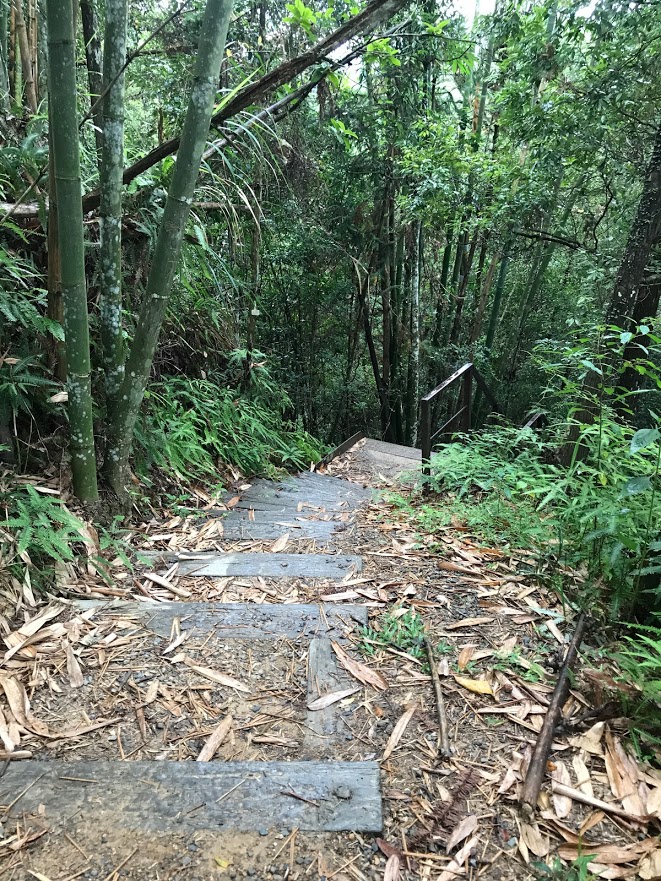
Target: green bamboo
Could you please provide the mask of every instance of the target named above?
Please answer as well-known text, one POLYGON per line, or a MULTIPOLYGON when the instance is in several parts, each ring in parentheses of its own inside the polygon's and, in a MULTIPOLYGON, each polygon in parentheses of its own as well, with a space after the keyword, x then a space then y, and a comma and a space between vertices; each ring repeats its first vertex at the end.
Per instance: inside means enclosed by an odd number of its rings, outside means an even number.
POLYGON ((134 430, 143 398, 180 253, 186 224, 210 125, 233 0, 208 0, 200 35, 194 78, 180 144, 152 262, 146 290, 120 393, 121 406, 110 429, 109 447, 105 465, 109 483, 120 498, 125 497, 128 478, 128 467, 134 430))
POLYGON ((102 92, 104 92, 100 172, 100 327, 103 351, 107 416, 108 425, 114 422, 124 375, 124 353, 122 319, 122 271, 121 236, 124 138, 124 68, 126 58, 127 0, 106 0, 105 40, 103 58, 103 77, 102 92))
POLYGON ((74 494, 84 502, 98 499, 92 411, 89 339, 84 254, 84 235, 80 176, 73 11, 71 0, 47 0, 50 99, 49 110, 59 222, 59 241, 61 261, 61 284, 64 302, 64 316, 71 454, 74 494))
POLYGON ((0 109, 7 113, 9 109, 9 87, 8 64, 8 40, 9 18, 9 0, 0 0, 0 109))
POLYGON ((494 294, 494 298, 485 343, 485 348, 490 358, 495 337, 507 272, 510 257, 509 252, 509 244, 506 244, 500 265, 498 278, 494 294))

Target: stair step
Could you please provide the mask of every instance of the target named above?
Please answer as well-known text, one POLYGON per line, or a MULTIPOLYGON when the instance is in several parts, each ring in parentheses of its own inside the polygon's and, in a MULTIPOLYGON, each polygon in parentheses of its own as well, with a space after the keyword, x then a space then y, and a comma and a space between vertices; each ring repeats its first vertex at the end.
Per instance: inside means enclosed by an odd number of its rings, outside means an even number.
POLYGON ((250 553, 205 554, 195 555, 178 555, 155 553, 141 553, 144 557, 165 562, 179 561, 178 575, 184 575, 200 577, 297 577, 335 579, 341 579, 352 573, 360 572, 362 568, 362 558, 358 556, 326 554, 250 553))
POLYGON ((374 762, 226 762, 110 761, 44 762, 30 761, 11 763, 0 783, 0 802, 7 806, 20 796, 10 814, 14 817, 40 812, 51 823, 64 823, 76 815, 100 828, 123 828, 154 832, 183 832, 224 828, 247 830, 270 828, 316 831, 382 831, 382 815, 378 764, 374 762))
POLYGON ((266 522, 262 520, 251 520, 247 517, 229 515, 222 519, 223 533, 224 538, 234 540, 275 540, 288 532, 291 539, 313 539, 325 542, 329 541, 334 532, 340 531, 347 525, 337 521, 301 521, 289 523, 275 522, 273 518, 266 522))
POLYGON ((267 604, 172 602, 81 600, 75 604, 82 612, 97 607, 100 614, 119 615, 139 621, 158 636, 169 638, 174 618, 178 618, 183 630, 214 631, 215 638, 226 639, 312 638, 319 637, 339 638, 355 624, 366 626, 368 619, 367 607, 358 605, 323 605, 323 613, 318 605, 304 604, 267 604))

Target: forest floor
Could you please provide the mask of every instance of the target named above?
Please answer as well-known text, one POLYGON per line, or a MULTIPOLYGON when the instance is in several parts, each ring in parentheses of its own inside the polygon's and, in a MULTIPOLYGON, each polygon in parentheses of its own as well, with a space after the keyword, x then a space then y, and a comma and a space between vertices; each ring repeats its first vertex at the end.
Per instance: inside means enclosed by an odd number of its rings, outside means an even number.
MULTIPOLYGON (((3 815, 0 845, 0 879, 154 879, 279 881, 314 878, 362 881, 419 877, 436 881, 539 878, 538 864, 593 855, 589 873, 606 878, 661 878, 661 772, 637 760, 624 741, 624 720, 600 717, 600 672, 591 670, 588 638, 554 742, 538 810, 532 821, 521 815, 516 801, 574 624, 572 612, 537 577, 526 553, 486 548, 457 524, 431 536, 420 534, 410 514, 387 501, 395 468, 380 469, 357 449, 332 462, 327 473, 376 492, 372 499, 339 511, 306 516, 341 525, 326 545, 283 528, 279 539, 226 541, 218 519, 160 511, 132 531, 126 549, 134 557, 147 550, 159 554, 231 553, 324 554, 338 561, 362 557, 362 569, 350 566, 343 577, 194 576, 140 562, 131 570, 115 559, 110 580, 100 580, 93 562, 94 532, 90 528, 87 575, 63 566, 59 589, 70 598, 36 602, 28 590, 16 598, 21 629, 7 623, 0 736, 13 755, 59 763, 60 780, 94 783, 76 770, 75 762, 150 760, 194 760, 224 724, 209 766, 245 762, 343 761, 379 764, 384 824, 381 833, 316 831, 278 815, 281 802, 318 804, 300 791, 281 791, 274 803, 254 807, 264 815, 247 830, 190 824, 190 815, 203 808, 182 784, 182 815, 166 830, 126 820, 127 804, 93 813, 94 799, 55 820, 57 796, 39 801, 40 776, 21 788, 11 774, 24 763, 13 760, 0 788, 3 815), (197 605, 186 615, 184 603, 240 603, 256 613, 260 604, 317 606, 331 631, 342 632, 345 680, 334 685, 332 727, 320 735, 310 714, 310 639, 301 635, 214 641, 212 630, 201 625, 197 605), (433 643, 447 708, 452 756, 440 758, 437 706, 424 647, 425 634, 433 643), (147 598, 180 607, 163 632, 142 614, 147 598), (70 605, 79 597, 133 602, 133 612, 70 605), (367 627, 356 621, 355 609, 370 617, 367 627)), ((201 509, 216 510, 217 501, 197 492, 201 509)), ((246 782, 249 776, 217 794, 220 802, 246 782)), ((338 803, 348 797, 341 785, 332 789, 338 803)))

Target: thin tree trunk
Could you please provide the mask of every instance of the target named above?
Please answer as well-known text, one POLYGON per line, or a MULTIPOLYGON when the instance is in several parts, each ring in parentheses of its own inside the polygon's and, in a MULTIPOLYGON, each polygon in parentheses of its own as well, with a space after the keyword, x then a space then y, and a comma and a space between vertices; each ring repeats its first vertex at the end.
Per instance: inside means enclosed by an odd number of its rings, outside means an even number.
POLYGON ((457 296, 455 313, 450 335, 449 341, 452 346, 458 342, 461 325, 461 320, 471 268, 473 262, 479 234, 476 232, 472 240, 464 268, 464 271, 459 290, 457 296))
MULTIPOLYGON (((49 197, 48 206, 47 251, 48 257, 47 280, 47 314, 50 319, 64 326, 64 308, 61 283, 61 267, 58 226, 57 196, 53 158, 54 152, 52 145, 52 132, 49 132, 49 172, 48 189, 49 197)), ((59 340, 53 339, 49 346, 49 362, 54 374, 60 381, 65 382, 67 378, 66 353, 64 344, 59 340)))
POLYGON ((118 496, 125 497, 134 429, 140 410, 180 254, 187 219, 209 130, 233 0, 208 0, 201 29, 193 84, 178 152, 153 258, 144 298, 120 393, 122 408, 110 429, 110 442, 106 465, 107 478, 118 496))
MULTIPOLYGON (((94 126, 97 154, 101 158, 103 142, 102 133, 104 124, 102 103, 97 104, 98 99, 103 92, 103 63, 97 11, 94 4, 94 0, 80 0, 80 6, 90 99, 90 105, 94 110, 92 117, 94 126)), ((107 52, 108 36, 106 31, 105 39, 107 52)), ((126 57, 124 56, 120 64, 124 64, 126 57)), ((123 46, 126 47, 126 38, 124 37, 123 46)), ((102 191, 104 183, 99 183, 102 191)), ((109 16, 106 10, 106 22, 109 16)), ((116 67, 115 73, 120 69, 116 67)))
POLYGON ((9 82, 8 49, 9 15, 9 0, 0 0, 0 109, 6 113, 9 109, 9 82))
POLYGON ((16 21, 14 3, 10 1, 9 12, 9 24, 7 57, 8 79, 10 102, 17 103, 17 76, 16 53, 17 44, 16 43, 16 21))
POLYGON ((407 400, 407 441, 410 446, 415 447, 417 438, 420 360, 420 287, 422 264, 422 224, 419 219, 413 222, 413 231, 411 251, 410 314, 410 343, 407 400))
MULTIPOLYGON (((124 75, 122 71, 126 56, 127 0, 106 0, 106 13, 103 82, 101 91, 106 93, 103 103, 103 135, 101 145, 100 184, 101 195, 100 216, 100 325, 104 362, 107 421, 111 425, 116 421, 120 404, 120 392, 124 378, 124 357, 122 307, 122 182, 124 143, 124 75)), ((81 2, 81 10, 89 9, 87 2, 81 2)))
POLYGON ((84 235, 80 177, 73 11, 71 0, 47 0, 50 99, 49 112, 52 137, 59 225, 59 236, 66 345, 70 444, 74 492, 81 501, 93 501, 98 499, 92 409, 89 338, 84 255, 84 235))
POLYGON ((14 0, 14 7, 16 26, 16 32, 19 46, 26 101, 31 112, 36 115, 38 107, 33 69, 31 59, 31 54, 27 28, 23 12, 22 0, 14 0))
POLYGON ((657 130, 652 155, 649 162, 644 183, 644 189, 631 228, 623 257, 619 268, 607 313, 608 323, 616 323, 628 328, 631 324, 630 317, 635 307, 653 247, 661 240, 661 124, 657 130))
POLYGON ((476 343, 480 335, 482 327, 482 322, 490 290, 501 255, 496 252, 492 258, 483 283, 477 308, 469 340, 471 347, 476 343))
POLYGON ((505 248, 500 265, 498 279, 496 285, 488 329, 485 343, 485 347, 489 356, 491 355, 498 322, 509 262, 509 243, 505 248))

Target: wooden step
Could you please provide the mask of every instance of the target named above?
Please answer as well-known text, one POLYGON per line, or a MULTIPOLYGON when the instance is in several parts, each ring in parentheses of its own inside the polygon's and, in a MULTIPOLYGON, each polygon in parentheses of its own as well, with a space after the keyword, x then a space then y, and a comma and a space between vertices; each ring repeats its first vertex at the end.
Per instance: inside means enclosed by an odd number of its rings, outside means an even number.
POLYGON ((169 562, 179 561, 178 575, 202 577, 294 577, 334 579, 342 579, 348 575, 362 570, 362 558, 358 556, 325 554, 243 553, 185 555, 160 554, 155 553, 142 553, 143 557, 169 562))
POLYGON ((252 520, 244 516, 230 515, 222 519, 223 537, 230 540, 263 541, 274 541, 288 532, 292 540, 305 539, 313 539, 324 544, 328 543, 335 532, 345 530, 347 525, 337 521, 324 521, 314 520, 291 522, 278 522, 271 517, 267 520, 258 519, 252 520))
POLYGON ((81 600, 74 605, 82 611, 97 607, 99 616, 119 616, 138 621, 159 636, 169 639, 175 617, 179 620, 182 630, 213 631, 217 639, 276 639, 284 637, 293 639, 323 637, 338 639, 356 625, 366 626, 368 619, 367 607, 358 605, 338 605, 324 604, 322 613, 319 606, 308 604, 267 604, 127 601, 81 600))
POLYGON ((12 763, 0 781, 0 803, 7 806, 17 800, 9 815, 14 818, 39 813, 51 824, 69 822, 71 817, 94 824, 97 829, 137 828, 147 832, 183 832, 224 828, 243 830, 268 829, 324 831, 382 831, 382 815, 378 764, 374 762, 228 762, 107 761, 53 762, 25 761, 12 763))

